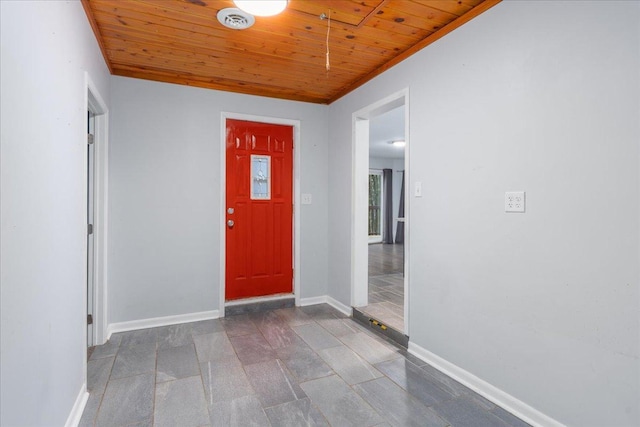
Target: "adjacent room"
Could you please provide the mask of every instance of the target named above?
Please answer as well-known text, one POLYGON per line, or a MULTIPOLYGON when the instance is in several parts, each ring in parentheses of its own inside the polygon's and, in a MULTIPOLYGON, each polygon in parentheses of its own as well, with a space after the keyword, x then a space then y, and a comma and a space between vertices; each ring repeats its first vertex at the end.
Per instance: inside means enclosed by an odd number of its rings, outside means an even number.
POLYGON ((631 427, 640 425, 640 6, 638 0, 325 0, 51 0, 0 1, 0 426, 243 426, 250 425, 519 427, 530 426, 631 427), (250 8, 268 3, 280 6, 275 12, 250 8))

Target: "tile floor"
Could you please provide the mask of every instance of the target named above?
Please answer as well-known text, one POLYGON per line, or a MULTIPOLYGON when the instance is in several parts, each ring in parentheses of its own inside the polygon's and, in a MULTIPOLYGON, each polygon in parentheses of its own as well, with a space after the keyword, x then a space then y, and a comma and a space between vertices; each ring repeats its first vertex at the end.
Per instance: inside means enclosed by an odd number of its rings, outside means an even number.
POLYGON ((325 304, 300 308, 288 308, 186 324, 114 334, 106 344, 95 348, 88 363, 88 386, 90 395, 80 426, 277 426, 387 426, 522 427, 526 424, 448 377, 325 304))
POLYGON ((368 294, 369 298, 369 305, 357 308, 367 314, 400 331, 404 331, 404 277, 403 273, 404 259, 404 244, 370 244, 369 249, 369 266, 368 270, 369 280, 368 294))

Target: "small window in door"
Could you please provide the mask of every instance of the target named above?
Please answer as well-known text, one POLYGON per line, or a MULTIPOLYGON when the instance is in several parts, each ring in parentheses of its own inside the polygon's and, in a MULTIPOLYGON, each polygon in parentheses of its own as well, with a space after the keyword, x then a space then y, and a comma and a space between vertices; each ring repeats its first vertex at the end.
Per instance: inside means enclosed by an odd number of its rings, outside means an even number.
POLYGON ((251 199, 256 200, 269 200, 271 195, 271 156, 265 155, 251 155, 251 199))

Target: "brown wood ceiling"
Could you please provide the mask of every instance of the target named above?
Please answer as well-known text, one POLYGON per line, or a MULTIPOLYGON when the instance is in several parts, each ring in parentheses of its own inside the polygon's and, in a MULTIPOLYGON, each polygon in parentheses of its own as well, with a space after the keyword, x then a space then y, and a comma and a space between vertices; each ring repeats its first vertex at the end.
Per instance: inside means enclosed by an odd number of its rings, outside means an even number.
POLYGON ((501 0, 290 0, 286 10, 276 17, 256 17, 255 25, 245 30, 232 30, 221 25, 216 18, 218 10, 234 6, 231 0, 81 0, 97 38, 110 71, 117 75, 286 99, 326 104, 334 101, 493 6, 501 0), (327 30, 330 20, 319 18, 322 13, 331 16, 329 38, 330 70, 326 70, 327 30))

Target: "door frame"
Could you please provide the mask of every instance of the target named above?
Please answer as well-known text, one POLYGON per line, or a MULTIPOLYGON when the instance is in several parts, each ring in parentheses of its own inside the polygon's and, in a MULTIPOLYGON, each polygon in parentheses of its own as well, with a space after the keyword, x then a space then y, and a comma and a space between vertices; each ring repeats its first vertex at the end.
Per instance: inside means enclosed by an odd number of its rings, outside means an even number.
POLYGON ((405 205, 404 242, 404 334, 409 336, 409 314, 410 271, 409 267, 410 251, 410 194, 408 190, 410 181, 410 160, 409 103, 409 88, 405 88, 359 110, 352 114, 352 203, 351 234, 353 238, 351 242, 351 306, 355 307, 368 305, 368 235, 367 222, 357 218, 367 218, 368 212, 369 139, 369 123, 370 119, 400 106, 404 105, 405 129, 405 190, 404 201, 405 205))
POLYGON ((300 305, 301 286, 300 279, 300 201, 301 197, 300 188, 300 146, 301 122, 297 120, 248 114, 226 112, 222 111, 221 115, 220 136, 220 205, 219 213, 220 253, 220 264, 219 317, 225 317, 225 305, 233 305, 250 301, 266 301, 280 299, 284 297, 273 297, 269 296, 238 300, 237 302, 226 303, 225 299, 226 283, 226 234, 227 228, 225 223, 226 213, 226 139, 227 119, 292 126, 293 130, 293 177, 293 240, 292 244, 293 252, 293 292, 296 306, 300 305))
MULTIPOLYGON (((109 112, 107 105, 88 73, 85 71, 85 107, 84 112, 85 122, 87 118, 87 111, 91 111, 94 115, 94 221, 93 234, 94 238, 93 281, 94 286, 93 299, 93 331, 94 345, 100 345, 106 342, 108 321, 107 312, 107 249, 108 227, 108 146, 109 112)), ((83 328, 85 340, 85 353, 88 344, 86 340, 88 294, 87 296, 86 281, 83 285, 84 292, 83 301, 85 302, 83 322, 83 328)), ((83 156, 83 173, 86 183, 88 176, 86 156, 83 156)), ((83 127, 82 140, 86 147, 87 141, 86 122, 83 127)), ((85 261, 85 278, 87 276, 86 262, 88 255, 85 243, 84 257, 85 261)), ((83 224, 86 236, 87 224, 83 224)))

